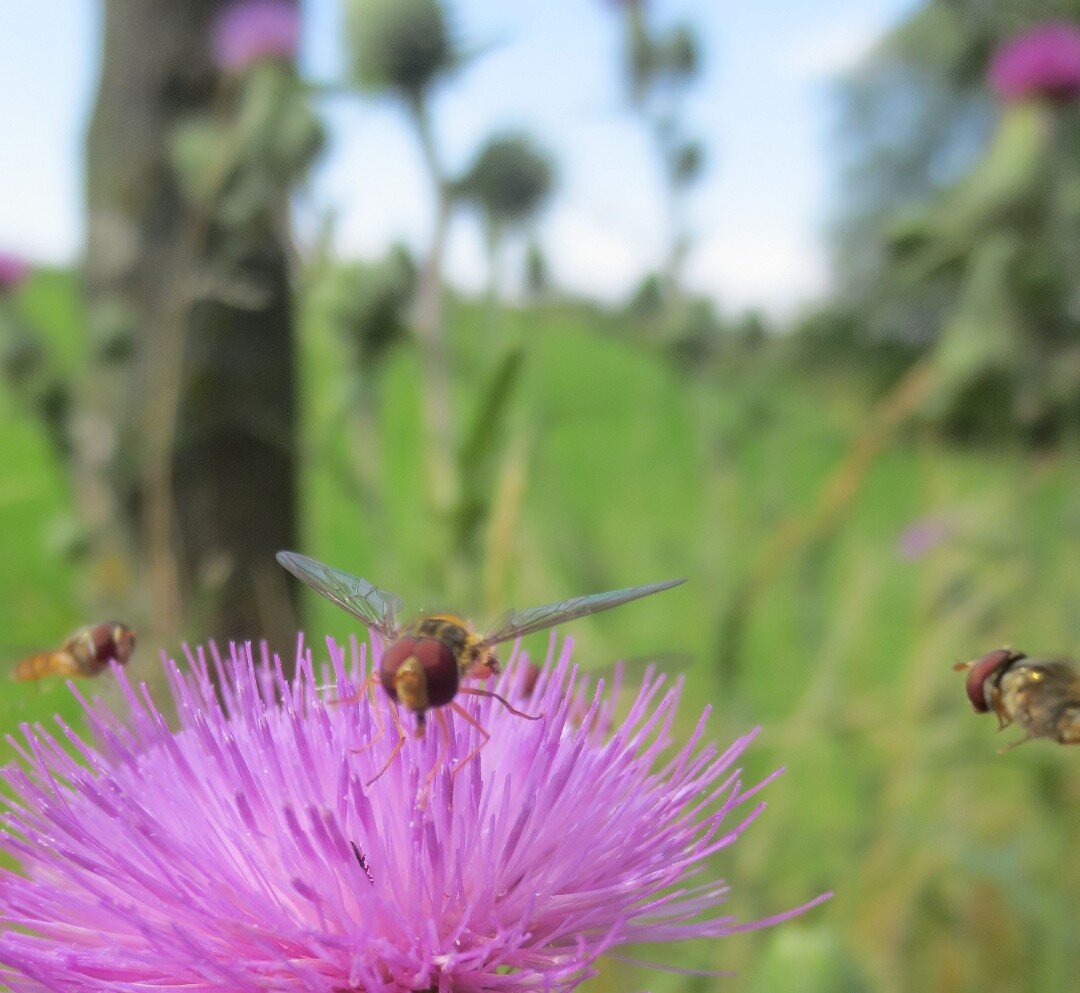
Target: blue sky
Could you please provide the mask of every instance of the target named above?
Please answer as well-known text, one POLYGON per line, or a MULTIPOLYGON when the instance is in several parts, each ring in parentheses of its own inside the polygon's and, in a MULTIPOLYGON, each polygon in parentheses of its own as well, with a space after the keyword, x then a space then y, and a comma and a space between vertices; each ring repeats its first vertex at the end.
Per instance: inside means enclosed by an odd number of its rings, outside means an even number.
MULTIPOLYGON (((687 270, 690 282, 730 311, 754 305, 785 314, 829 285, 823 233, 835 191, 833 80, 869 49, 875 39, 913 5, 913 0, 757 0, 753 4, 656 0, 651 5, 660 21, 692 20, 703 36, 707 67, 688 102, 688 119, 706 144, 710 168, 693 196, 692 213, 699 240, 687 270)), ((457 0, 455 11, 462 38, 490 50, 438 95, 440 138, 447 161, 459 166, 492 130, 524 126, 557 153, 561 188, 540 229, 556 278, 566 286, 611 299, 621 298, 662 256, 663 232, 655 167, 641 131, 622 103, 617 58, 619 31, 612 0, 457 0)), ((97 0, 3 0, 0 10, 0 246, 47 262, 77 259, 82 237, 81 142, 96 80, 100 25, 97 0)), ((392 103, 338 97, 324 106, 332 134, 332 145, 311 184, 312 207, 337 214, 337 251, 344 256, 376 256, 394 238, 423 245, 431 210, 413 141, 392 103)), ((306 0, 305 72, 325 80, 340 74, 344 60, 339 29, 339 0, 306 0)), ((482 285, 485 269, 479 231, 470 218, 455 223, 448 266, 452 280, 468 288, 482 285)))

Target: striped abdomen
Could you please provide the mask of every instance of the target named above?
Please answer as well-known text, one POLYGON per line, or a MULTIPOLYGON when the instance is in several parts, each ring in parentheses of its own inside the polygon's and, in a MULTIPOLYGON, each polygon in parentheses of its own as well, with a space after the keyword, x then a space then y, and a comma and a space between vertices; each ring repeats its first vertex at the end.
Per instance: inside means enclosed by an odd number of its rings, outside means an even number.
POLYGON ((61 650, 60 651, 40 652, 23 659, 17 666, 14 673, 14 678, 19 681, 32 681, 52 675, 70 676, 78 674, 79 668, 76 660, 69 651, 61 650))

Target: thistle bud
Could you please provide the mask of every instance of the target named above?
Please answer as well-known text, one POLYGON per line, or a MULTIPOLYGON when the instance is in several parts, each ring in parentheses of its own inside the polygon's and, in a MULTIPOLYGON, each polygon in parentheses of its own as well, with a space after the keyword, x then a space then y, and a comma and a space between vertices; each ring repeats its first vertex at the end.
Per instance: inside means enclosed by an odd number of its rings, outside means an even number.
POLYGON ((420 98, 439 77, 451 71, 460 61, 455 49, 445 8, 439 0, 351 0, 348 10, 348 35, 352 49, 354 79, 362 88, 372 90, 394 90, 412 99, 420 98))
POLYGON ((493 137, 483 148, 468 171, 457 184, 460 195, 478 205, 491 221, 497 224, 514 224, 527 220, 538 211, 551 194, 554 184, 554 167, 550 156, 524 134, 504 134, 493 137))

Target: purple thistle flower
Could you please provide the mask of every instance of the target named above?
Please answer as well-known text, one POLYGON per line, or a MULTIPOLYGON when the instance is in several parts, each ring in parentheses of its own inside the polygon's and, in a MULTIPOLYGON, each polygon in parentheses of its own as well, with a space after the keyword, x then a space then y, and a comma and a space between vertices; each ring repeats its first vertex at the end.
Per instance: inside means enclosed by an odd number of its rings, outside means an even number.
POLYGON ((0 251, 0 295, 14 292, 29 276, 32 270, 30 265, 25 259, 8 252, 0 251))
MULTIPOLYGON (((365 675, 365 646, 346 652, 329 643, 337 706, 318 699, 311 653, 300 649, 297 677, 287 682, 278 659, 255 663, 250 647, 190 656, 191 674, 166 663, 181 728, 172 732, 147 692, 114 668, 129 711, 126 726, 99 700, 82 701, 99 745, 88 744, 58 718, 59 736, 27 725, 17 746, 28 768, 9 766, 2 848, 22 863, 24 875, 0 870, 0 910, 10 929, 0 937, 0 979, 15 993, 144 993, 148 989, 180 989, 202 993, 472 991, 564 991, 593 974, 596 958, 625 943, 718 937, 783 921, 806 907, 743 925, 716 912, 728 892, 722 881, 687 884, 712 855, 730 846, 763 808, 755 796, 765 783, 743 789, 735 763, 754 735, 740 738, 724 752, 702 742, 706 713, 686 746, 671 750, 670 733, 680 691, 648 672, 625 721, 616 722, 613 695, 591 688, 570 664, 570 642, 521 703, 546 716, 537 722, 517 719, 489 698, 470 697, 465 705, 492 738, 456 777, 450 771, 482 741, 478 730, 453 715, 448 732, 409 740, 383 776, 365 788, 396 744, 387 697, 354 699, 365 675), (209 673, 216 669, 225 703, 219 704, 209 673)), ((521 657, 499 679, 499 691, 514 697, 521 657)))
POLYGON ((1011 102, 1040 96, 1055 102, 1068 102, 1080 96, 1080 27, 1070 22, 1049 22, 1037 26, 1010 39, 994 54, 988 74, 989 83, 1000 99, 1011 102))
POLYGON ((240 74, 253 65, 269 60, 279 59, 291 64, 296 60, 300 35, 300 12, 298 6, 285 0, 240 0, 226 8, 213 27, 212 36, 212 48, 215 64, 226 73, 240 74))
POLYGON ((897 540, 896 548, 897 554, 904 561, 912 562, 921 559, 940 545, 950 536, 952 528, 948 519, 941 516, 928 516, 914 522, 905 529, 897 540))

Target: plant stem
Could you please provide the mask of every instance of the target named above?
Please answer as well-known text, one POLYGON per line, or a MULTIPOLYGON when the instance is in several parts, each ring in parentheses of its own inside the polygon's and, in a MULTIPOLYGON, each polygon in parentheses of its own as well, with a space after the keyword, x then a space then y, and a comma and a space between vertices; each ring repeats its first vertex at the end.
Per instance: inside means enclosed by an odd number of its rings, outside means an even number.
POLYGON ((423 95, 415 95, 407 102, 435 195, 436 213, 431 245, 421 272, 413 320, 425 383, 421 392, 426 423, 430 505, 435 517, 447 521, 458 489, 453 457, 455 451, 449 355, 445 339, 443 305, 442 268, 453 205, 452 191, 439 162, 428 105, 423 95))

